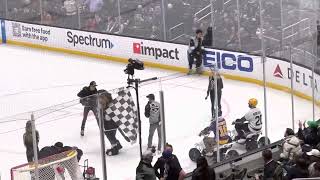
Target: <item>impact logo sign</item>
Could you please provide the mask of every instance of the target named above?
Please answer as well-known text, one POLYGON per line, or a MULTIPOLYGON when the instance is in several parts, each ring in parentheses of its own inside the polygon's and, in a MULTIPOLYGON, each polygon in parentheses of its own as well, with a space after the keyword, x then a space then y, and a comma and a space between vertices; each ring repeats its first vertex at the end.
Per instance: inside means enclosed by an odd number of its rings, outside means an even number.
MULTIPOLYGON (((290 67, 287 68, 287 72, 286 76, 284 76, 280 66, 278 63, 274 71, 273 76, 279 78, 283 79, 287 79, 291 80, 293 78, 294 81, 298 84, 300 84, 304 86, 312 87, 312 78, 313 80, 311 73, 308 74, 304 72, 302 72, 298 70, 294 70, 292 71, 290 67), (292 73, 293 71, 293 75, 292 73)), ((314 82, 314 86, 316 90, 317 92, 318 90, 318 86, 317 79, 315 79, 314 82)))
POLYGON ((216 63, 219 69, 232 70, 238 70, 244 72, 253 72, 254 69, 253 60, 250 56, 242 55, 237 55, 234 53, 226 52, 215 50, 206 50, 204 56, 204 66, 207 67, 213 67, 216 63))
POLYGON ((279 65, 280 64, 278 64, 275 69, 275 70, 273 74, 275 77, 282 78, 283 80, 283 74, 279 65))
POLYGON ((179 57, 179 52, 177 48, 173 49, 160 48, 156 47, 153 47, 145 46, 142 41, 141 43, 133 43, 133 53, 138 54, 149 56, 153 56, 157 60, 160 58, 164 58, 176 60, 180 60, 179 57))

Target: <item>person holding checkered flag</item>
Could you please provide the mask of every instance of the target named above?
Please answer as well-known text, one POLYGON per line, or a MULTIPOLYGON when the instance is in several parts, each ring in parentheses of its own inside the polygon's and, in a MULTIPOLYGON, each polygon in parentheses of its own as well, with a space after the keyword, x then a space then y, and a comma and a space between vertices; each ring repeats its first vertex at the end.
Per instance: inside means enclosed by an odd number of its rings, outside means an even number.
POLYGON ((118 96, 109 103, 108 107, 105 111, 105 119, 104 123, 105 133, 113 148, 107 150, 106 154, 110 156, 117 155, 122 147, 120 143, 115 137, 117 129, 119 131, 126 141, 132 144, 136 142, 137 138, 137 131, 138 127, 137 112, 136 107, 132 98, 130 91, 127 89, 118 92, 118 96))
POLYGON ((145 116, 150 119, 149 120, 150 125, 149 129, 148 144, 148 149, 151 149, 152 147, 152 143, 153 137, 155 130, 157 130, 158 136, 158 151, 161 151, 161 128, 160 121, 161 123, 160 114, 160 103, 155 101, 155 97, 154 94, 148 94, 150 95, 146 96, 149 100, 146 106, 145 107, 145 116))

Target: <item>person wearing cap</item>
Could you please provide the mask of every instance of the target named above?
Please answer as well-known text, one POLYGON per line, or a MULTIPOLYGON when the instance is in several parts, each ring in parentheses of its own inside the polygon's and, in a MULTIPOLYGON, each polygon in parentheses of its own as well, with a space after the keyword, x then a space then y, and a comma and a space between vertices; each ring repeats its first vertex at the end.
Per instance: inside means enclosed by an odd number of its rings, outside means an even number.
POLYGON ((148 102, 145 107, 145 116, 150 119, 149 120, 150 125, 149 127, 148 146, 148 148, 152 148, 152 143, 153 137, 155 130, 157 130, 158 136, 158 149, 156 150, 160 151, 161 149, 161 128, 160 121, 161 123, 160 116, 160 103, 156 101, 155 102, 155 98, 154 94, 148 94, 150 95, 146 96, 148 98, 148 102))
POLYGON ((301 155, 302 153, 301 145, 300 144, 300 140, 295 136, 294 132, 291 128, 287 128, 285 132, 284 138, 285 137, 284 141, 282 145, 283 152, 280 155, 281 159, 282 159, 285 161, 293 160, 297 155, 301 155))
POLYGON ((155 152, 155 149, 151 150, 148 149, 143 153, 142 158, 139 163, 138 167, 136 169, 136 180, 156 180, 157 177, 156 176, 155 171, 151 163, 152 163, 153 157, 153 153, 155 152), (153 150, 154 152, 152 152, 153 150))
POLYGON ((166 143, 166 147, 165 145, 164 150, 162 153, 162 156, 159 158, 158 159, 154 166, 155 172, 157 177, 161 180, 182 180, 185 178, 186 174, 183 169, 182 169, 178 159, 173 153, 173 148, 171 144, 166 143), (157 171, 160 170, 160 172, 157 171))
POLYGON ((84 107, 82 124, 81 125, 81 133, 80 131, 81 136, 84 136, 84 131, 87 118, 89 111, 92 111, 98 123, 98 116, 96 106, 97 102, 96 101, 97 98, 94 96, 92 95, 97 94, 97 90, 96 87, 97 85, 95 81, 91 81, 89 85, 90 86, 83 87, 83 89, 76 95, 81 98, 80 101, 80 102, 84 107))
POLYGON ((310 164, 308 168, 309 173, 310 177, 320 177, 320 151, 317 149, 312 149, 312 150, 306 153, 309 157, 310 161, 310 164))
POLYGON ((188 52, 188 56, 189 70, 188 74, 192 74, 192 67, 194 63, 195 60, 196 62, 196 73, 200 74, 201 73, 202 57, 204 49, 203 42, 203 33, 201 29, 197 29, 196 32, 196 36, 190 40, 188 52))

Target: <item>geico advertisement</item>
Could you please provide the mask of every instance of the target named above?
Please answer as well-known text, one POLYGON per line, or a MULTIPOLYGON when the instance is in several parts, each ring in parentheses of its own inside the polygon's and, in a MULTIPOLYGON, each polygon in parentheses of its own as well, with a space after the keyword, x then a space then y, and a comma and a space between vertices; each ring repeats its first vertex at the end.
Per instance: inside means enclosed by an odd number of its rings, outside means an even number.
POLYGON ((10 36, 10 38, 18 40, 22 40, 40 43, 42 44, 47 43, 51 40, 52 33, 52 29, 54 28, 49 27, 36 25, 23 23, 18 22, 14 22, 8 21, 10 22, 6 23, 7 35, 9 39, 10 36))
POLYGON ((203 63, 205 67, 209 67, 213 66, 217 64, 218 69, 235 71, 246 72, 253 72, 255 69, 255 65, 253 57, 249 55, 233 52, 211 49, 205 49, 205 51, 203 57, 203 63))

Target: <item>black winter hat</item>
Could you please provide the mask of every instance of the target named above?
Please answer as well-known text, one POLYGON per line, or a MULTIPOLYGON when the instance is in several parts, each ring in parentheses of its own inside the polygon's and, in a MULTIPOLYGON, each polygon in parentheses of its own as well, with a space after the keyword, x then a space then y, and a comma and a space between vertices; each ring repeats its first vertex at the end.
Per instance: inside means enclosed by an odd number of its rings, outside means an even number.
POLYGON ((155 98, 154 94, 150 94, 146 96, 146 97, 154 100, 155 98))

